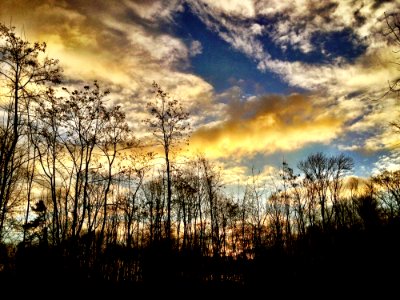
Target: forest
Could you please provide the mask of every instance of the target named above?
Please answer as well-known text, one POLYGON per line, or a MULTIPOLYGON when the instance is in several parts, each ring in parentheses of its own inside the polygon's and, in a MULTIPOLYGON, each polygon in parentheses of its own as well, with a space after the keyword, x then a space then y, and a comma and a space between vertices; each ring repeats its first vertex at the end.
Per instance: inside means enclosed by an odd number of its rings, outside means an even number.
MULTIPOLYGON (((28 42, 16 34, 15 28, 0 24, 0 97, 1 113, 0 138, 0 295, 10 291, 19 295, 44 297, 58 295, 80 296, 103 295, 107 292, 151 295, 159 293, 176 297, 205 294, 214 290, 232 294, 251 291, 261 292, 265 295, 335 295, 350 289, 358 295, 374 290, 381 292, 394 291, 399 278, 400 258, 400 171, 385 171, 367 178, 349 177, 354 167, 354 159, 344 154, 332 155, 320 152, 309 155, 291 166, 283 159, 271 185, 266 185, 255 171, 237 195, 225 192, 221 171, 213 161, 200 154, 181 163, 176 163, 176 152, 190 140, 189 114, 180 101, 173 98, 155 82, 153 86, 153 99, 147 106, 147 117, 142 120, 127 120, 123 107, 107 101, 110 91, 95 80, 76 89, 66 87, 58 60, 46 57, 46 43, 28 42), (142 122, 153 135, 151 143, 137 138, 130 122, 142 122)), ((395 19, 391 32, 399 39, 400 19, 395 19)), ((388 93, 398 93, 398 81, 390 85, 388 93)), ((397 123, 393 127, 394 133, 399 127, 397 123)))

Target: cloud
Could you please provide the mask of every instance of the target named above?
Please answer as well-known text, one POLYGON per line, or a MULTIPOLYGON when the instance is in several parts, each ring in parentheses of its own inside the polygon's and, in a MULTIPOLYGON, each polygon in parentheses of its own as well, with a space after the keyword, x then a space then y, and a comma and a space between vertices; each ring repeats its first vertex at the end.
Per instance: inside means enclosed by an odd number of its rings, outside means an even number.
POLYGON ((200 42, 196 40, 194 41, 192 41, 190 47, 190 56, 195 56, 202 53, 202 46, 200 42))
MULTIPOLYGON (((264 1, 245 2, 247 7, 253 7, 241 14, 237 5, 227 9, 222 5, 204 5, 204 1, 191 1, 191 8, 209 29, 215 32, 236 50, 241 52, 258 64, 258 68, 261 72, 268 71, 278 74, 280 78, 291 86, 302 88, 320 96, 321 105, 337 120, 341 120, 344 124, 341 128, 341 141, 337 146, 340 150, 361 151, 380 151, 384 149, 390 149, 397 140, 386 125, 394 117, 390 113, 394 108, 390 100, 381 98, 388 88, 388 82, 398 77, 398 68, 393 62, 395 58, 387 38, 382 35, 385 30, 384 13, 393 11, 400 7, 392 0, 377 6, 375 1, 279 1, 270 0, 264 1), (316 46, 320 47, 325 56, 330 55, 323 45, 315 45, 314 36, 338 32, 347 30, 351 33, 348 47, 359 47, 361 42, 365 49, 357 59, 349 61, 339 56, 326 63, 309 63, 302 61, 290 61, 280 57, 273 57, 263 40, 268 39, 284 52, 290 48, 305 53, 318 50, 316 46), (381 99, 383 110, 376 105, 377 99, 381 99), (357 139, 352 138, 357 134, 357 139)), ((258 124, 248 122, 240 127, 226 121, 224 126, 220 125, 204 131, 198 138, 204 137, 209 133, 213 136, 222 136, 214 140, 213 148, 209 149, 210 155, 219 156, 230 155, 229 146, 237 150, 234 155, 247 155, 258 152, 297 148, 314 142, 314 138, 298 140, 296 135, 290 147, 267 130, 269 138, 257 133, 258 124), (236 145, 235 138, 240 138, 242 142, 236 145)), ((333 140, 333 134, 328 138, 320 140, 333 140)), ((285 130, 286 128, 275 127, 275 130, 285 130)))
POLYGON ((395 122, 399 119, 400 113, 400 109, 398 105, 398 100, 392 95, 383 99, 377 97, 373 100, 367 99, 363 95, 350 99, 341 99, 337 108, 337 113, 341 115, 348 120, 344 132, 348 138, 347 144, 340 144, 339 147, 342 150, 346 150, 359 151, 368 153, 386 150, 391 150, 399 146, 400 142, 400 137, 390 123, 395 122))
POLYGON ((388 1, 377 6, 374 0, 357 1, 283 1, 258 1, 259 15, 275 20, 270 27, 270 36, 277 44, 283 47, 291 46, 305 52, 311 51, 314 47, 312 40, 313 36, 317 33, 326 33, 338 31, 348 28, 352 30, 360 39, 369 38, 369 45, 373 44, 377 36, 372 35, 381 31, 385 25, 384 22, 380 22, 383 16, 384 12, 392 11, 399 7, 394 1, 388 1))
POLYGON ((309 96, 294 94, 286 97, 275 95, 249 99, 242 101, 234 99, 226 107, 228 119, 215 125, 200 127, 192 136, 189 146, 197 152, 200 148, 208 157, 219 158, 251 156, 257 153, 269 154, 278 151, 291 151, 296 150, 310 143, 327 143, 333 140, 342 130, 341 126, 342 120, 326 113, 325 108, 321 106, 309 96))
POLYGON ((180 3, 180 0, 169 0, 165 1, 149 0, 124 0, 123 3, 129 8, 139 17, 143 19, 151 22, 156 25, 161 21, 168 22, 173 22, 173 18, 175 13, 182 11, 183 8, 180 3))
POLYGON ((225 14, 230 15, 235 17, 250 18, 254 17, 256 13, 255 8, 254 1, 250 0, 236 0, 224 1, 202 0, 203 4, 210 10, 218 14, 225 14))
POLYGON ((271 71, 291 86, 310 91, 312 95, 267 96, 241 97, 235 87, 216 96, 212 86, 201 77, 191 73, 190 61, 193 56, 201 55, 203 46, 200 41, 178 37, 173 34, 174 17, 184 9, 183 1, 125 0, 112 5, 106 0, 96 1, 96 5, 89 1, 17 0, 2 0, 0 4, 0 21, 17 25, 19 33, 24 28, 25 35, 29 41, 46 41, 48 45, 48 56, 60 59, 68 84, 99 79, 102 84, 110 86, 113 92, 112 102, 124 105, 130 122, 138 133, 145 131, 140 122, 145 116, 145 103, 151 99, 151 82, 156 81, 175 98, 180 100, 191 110, 194 132, 191 142, 192 147, 202 149, 212 157, 240 157, 257 153, 272 153, 279 150, 293 151, 311 143, 328 143, 336 140, 339 134, 345 135, 339 146, 343 149, 354 150, 365 148, 374 151, 390 148, 396 139, 387 126, 377 126, 392 120, 396 106, 392 99, 384 99, 381 106, 376 101, 387 87, 387 82, 398 76, 398 70, 393 63, 393 50, 381 33, 386 28, 382 18, 385 11, 393 11, 398 5, 395 0, 379 3, 375 1, 324 1, 238 0, 233 1, 189 0, 185 2, 206 26, 237 51, 241 52, 257 65, 260 71, 271 71), (306 54, 324 47, 315 44, 313 37, 340 31, 345 29, 351 30, 354 46, 362 42, 366 49, 356 60, 349 62, 339 56, 327 63, 310 63, 285 59, 269 52, 268 43, 285 53, 291 50, 306 54), (355 145, 351 137, 357 133, 361 136, 355 145))
POLYGON ((400 170, 400 151, 397 149, 390 153, 379 156, 379 157, 376 163, 374 163, 374 167, 372 170, 372 175, 377 175, 381 173, 381 172, 385 170, 390 171, 395 171, 400 170))
POLYGON ((341 29, 343 25, 339 23, 335 23, 332 16, 339 4, 333 1, 299 1, 285 2, 286 4, 280 5, 275 2, 267 7, 266 9, 261 6, 260 14, 270 18, 274 18, 278 15, 283 16, 274 25, 270 26, 270 35, 275 42, 281 47, 285 49, 288 45, 305 53, 312 51, 314 47, 311 41, 314 33, 322 31, 326 32, 341 29))
MULTIPOLYGON (((243 53, 256 62, 260 71, 268 70, 280 75, 282 79, 291 85, 310 90, 331 89, 330 93, 338 94, 338 89, 346 93, 350 93, 352 89, 358 89, 362 86, 370 87, 376 84, 381 85, 398 74, 395 65, 390 66, 387 59, 393 54, 387 46, 387 39, 383 39, 382 33, 386 24, 382 20, 385 11, 392 11, 398 6, 393 2, 387 2, 377 7, 374 1, 353 2, 343 1, 244 1, 242 6, 253 8, 249 10, 241 9, 246 13, 238 14, 240 5, 234 4, 229 8, 224 5, 210 5, 207 0, 201 1, 189 1, 192 9, 201 19, 207 27, 215 32, 235 49, 243 53), (261 37, 265 39, 267 34, 273 43, 285 50, 290 46, 305 53, 315 50, 313 38, 316 34, 327 34, 345 30, 350 30, 354 36, 347 47, 356 47, 365 42, 366 52, 355 62, 346 62, 340 55, 331 64, 312 64, 299 61, 286 61, 272 56, 262 42, 261 37), (265 17, 265 27, 258 23, 265 17)), ((322 50, 329 54, 320 44, 322 50)))
POLYGON ((221 172, 221 177, 225 188, 229 191, 235 196, 238 196, 238 193, 245 191, 242 188, 247 185, 252 186, 253 182, 260 187, 265 188, 265 183, 270 182, 274 175, 276 175, 279 171, 275 167, 266 165, 261 170, 247 166, 242 165, 238 164, 234 165, 234 166, 228 163, 220 163, 219 165, 221 172))
POLYGON ((246 23, 242 23, 243 20, 252 19, 255 15, 255 9, 252 1, 237 1, 229 2, 217 1, 197 1, 189 0, 188 2, 192 10, 202 21, 209 29, 217 33, 220 37, 222 39, 232 46, 233 48, 242 52, 251 58, 258 60, 260 60, 270 55, 263 50, 262 43, 256 38, 264 28, 256 22, 246 23))
MULTIPOLYGON (((0 21, 8 24, 11 17, 12 24, 17 26, 17 34, 24 28, 24 35, 30 41, 44 41, 48 45, 46 54, 50 57, 60 59, 60 63, 64 70, 65 84, 74 84, 81 82, 90 82, 96 78, 104 86, 111 87, 113 101, 124 105, 128 118, 133 124, 139 123, 144 116, 145 105, 152 97, 152 81, 158 82, 162 88, 174 97, 183 101, 185 106, 194 111, 203 109, 206 113, 210 108, 213 96, 213 87, 200 77, 185 71, 189 64, 190 56, 201 53, 201 44, 195 40, 189 47, 180 39, 164 31, 162 25, 173 21, 173 15, 181 10, 180 1, 122 1, 117 4, 110 5, 109 1, 101 0, 96 2, 96 6, 86 1, 62 1, 40 0, 31 1, 25 0, 9 1, 0 1, 0 21)), ((139 125, 135 125, 137 130, 144 129, 139 125)))
POLYGON ((220 164, 221 173, 223 181, 225 185, 233 186, 237 186, 242 184, 247 181, 248 176, 247 171, 247 167, 238 165, 234 166, 230 166, 225 164, 220 164))

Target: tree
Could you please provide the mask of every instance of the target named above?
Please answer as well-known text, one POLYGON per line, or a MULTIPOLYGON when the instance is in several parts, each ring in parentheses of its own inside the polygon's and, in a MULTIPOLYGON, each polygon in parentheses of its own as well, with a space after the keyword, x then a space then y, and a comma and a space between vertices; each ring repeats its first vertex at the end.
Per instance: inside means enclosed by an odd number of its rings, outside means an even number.
MULTIPOLYGON (((265 190, 264 183, 260 182, 259 173, 258 175, 254 174, 254 170, 252 168, 251 182, 246 188, 245 195, 248 199, 246 200, 247 204, 248 222, 250 223, 252 230, 252 247, 256 254, 261 249, 262 243, 262 235, 265 224, 267 217, 267 204, 264 200, 266 192, 265 190)), ((245 221, 244 219, 241 221, 245 221)))
POLYGON ((312 191, 312 197, 318 199, 319 202, 323 228, 326 226, 327 216, 326 208, 328 192, 329 184, 329 180, 330 174, 332 167, 328 158, 321 152, 317 152, 319 153, 309 155, 306 159, 302 161, 298 164, 298 168, 303 172, 305 176, 304 183, 308 186, 310 191, 312 191))
POLYGON ((211 234, 212 252, 214 257, 219 257, 221 248, 220 233, 219 235, 221 225, 219 221, 220 199, 219 191, 222 186, 221 181, 221 175, 217 168, 209 161, 204 157, 199 160, 201 161, 204 181, 203 185, 205 189, 206 197, 209 207, 209 212, 211 228, 211 234))
POLYGON ((17 170, 15 162, 15 155, 18 143, 22 140, 21 138, 25 124, 23 115, 25 106, 23 102, 33 98, 37 98, 40 94, 40 90, 38 86, 49 82, 58 83, 60 80, 60 71, 57 60, 45 58, 41 60, 40 55, 45 53, 46 47, 45 43, 37 43, 32 44, 15 35, 15 27, 10 27, 0 24, 0 78, 4 84, 2 87, 6 89, 7 93, 6 97, 1 101, 6 103, 2 108, 3 122, 0 145, 0 239, 1 239, 4 222, 8 208, 7 207, 10 196, 13 176, 17 170))
MULTIPOLYGON (((388 28, 388 32, 384 33, 385 36, 388 36, 392 39, 390 40, 397 48, 394 53, 399 53, 400 49, 400 13, 396 12, 398 13, 385 14, 385 20, 388 28)), ((400 76, 389 82, 389 91, 385 95, 390 92, 395 94, 400 95, 400 76)), ((389 123, 394 127, 395 131, 400 132, 400 121, 396 121, 389 123)), ((392 62, 397 65, 400 65, 398 62, 392 62)))
POLYGON ((341 211, 341 206, 339 201, 341 192, 343 187, 343 178, 346 173, 354 168, 354 162, 352 158, 345 155, 342 152, 340 155, 334 156, 330 158, 330 163, 332 166, 332 176, 330 184, 330 195, 332 200, 333 210, 331 211, 335 213, 335 223, 339 226, 344 225, 345 221, 343 211, 341 211))
POLYGON ((144 121, 151 129, 157 144, 163 146, 166 167, 167 185, 167 212, 166 235, 169 240, 171 239, 171 213, 172 191, 172 179, 170 155, 173 147, 185 140, 187 136, 189 128, 188 120, 189 114, 182 106, 178 100, 172 98, 165 92, 161 88, 158 84, 154 82, 153 85, 155 95, 155 99, 147 104, 149 114, 153 117, 145 120, 144 121))
MULTIPOLYGON (((396 13, 386 14, 385 12, 385 20, 388 28, 388 32, 384 33, 385 36, 389 36, 393 39, 390 41, 396 45, 394 46, 400 47, 400 13, 396 13)), ((400 78, 397 78, 391 82, 389 82, 389 87, 391 92, 394 92, 398 94, 400 93, 400 78)), ((396 50, 397 54, 398 50, 396 50)))
POLYGON ((400 217, 400 170, 394 171, 388 171, 386 170, 381 173, 371 178, 373 184, 377 185, 377 193, 379 197, 382 201, 384 207, 390 220, 400 217))
POLYGON ((197 190, 194 188, 196 181, 196 177, 193 172, 193 170, 187 169, 183 169, 176 172, 174 179, 174 189, 176 194, 177 214, 177 235, 178 247, 179 249, 181 226, 181 222, 183 222, 183 230, 182 245, 180 248, 184 251, 190 247, 193 238, 192 235, 193 231, 192 228, 192 224, 194 213, 196 209, 197 190))
POLYGON ((294 216, 297 227, 297 234, 303 236, 305 235, 306 231, 305 209, 306 203, 305 203, 300 183, 299 181, 300 175, 294 173, 294 170, 290 167, 286 161, 283 161, 282 166, 282 172, 281 177, 283 181, 283 187, 284 193, 288 193, 287 197, 291 198, 293 204, 294 216), (289 190, 290 192, 286 191, 289 190))
POLYGON ((24 229, 29 232, 29 238, 27 238, 31 243, 34 242, 34 239, 37 238, 40 245, 47 245, 47 229, 46 218, 47 208, 43 200, 39 200, 32 208, 32 211, 36 214, 36 218, 28 222, 24 225, 24 229))
POLYGON ((62 137, 62 141, 63 147, 68 154, 67 160, 72 167, 69 174, 71 182, 75 184, 71 196, 73 197, 71 233, 73 238, 79 236, 83 226, 88 209, 88 196, 91 171, 100 168, 101 163, 95 160, 95 156, 94 149, 99 145, 101 136, 107 125, 109 120, 109 116, 103 101, 105 97, 109 94, 108 90, 103 91, 95 80, 93 86, 85 85, 83 89, 70 91, 64 87, 69 96, 64 102, 62 106, 62 119, 64 130, 62 137))
POLYGON ((106 184, 104 194, 103 217, 102 227, 101 228, 99 241, 101 242, 103 238, 107 217, 108 196, 110 191, 112 180, 114 176, 113 169, 116 159, 123 151, 138 145, 138 143, 131 135, 130 129, 127 123, 125 114, 120 110, 120 106, 116 106, 112 108, 103 110, 105 122, 101 129, 102 132, 99 140, 97 144, 106 160, 106 184))
POLYGON ((309 192, 309 197, 317 199, 319 203, 322 222, 322 227, 325 228, 331 220, 333 212, 337 218, 338 210, 337 212, 339 194, 342 187, 342 179, 346 172, 351 170, 354 164, 352 159, 342 154, 336 156, 328 157, 320 151, 318 153, 309 155, 305 160, 301 161, 298 165, 299 169, 305 174, 304 182, 309 192), (329 196, 331 196, 332 206, 331 210, 327 205, 329 196))
POLYGON ((30 135, 30 139, 34 147, 34 151, 38 157, 38 162, 42 170, 41 185, 50 190, 50 196, 52 204, 52 219, 51 234, 53 242, 58 245, 60 242, 61 235, 65 236, 65 230, 61 233, 62 226, 61 221, 61 208, 58 202, 57 195, 57 191, 59 188, 57 181, 63 169, 63 164, 58 163, 61 159, 63 150, 61 142, 62 123, 61 119, 62 113, 61 107, 63 99, 55 96, 55 89, 49 88, 41 99, 41 105, 37 105, 35 113, 28 123, 30 135))
MULTIPOLYGON (((131 155, 127 156, 128 166, 123 168, 119 173, 118 176, 123 185, 127 186, 126 190, 118 199, 118 205, 124 214, 126 247, 131 249, 133 242, 134 227, 136 224, 138 229, 139 227, 135 222, 135 214, 138 216, 140 195, 143 189, 142 186, 143 185, 146 173, 149 169, 148 162, 152 157, 151 153, 144 155, 131 155)), ((142 205, 142 210, 147 213, 146 205, 142 205)), ((152 217, 152 211, 147 215, 152 217)), ((153 228, 150 226, 149 231, 152 232, 153 228)), ((149 239, 152 239, 151 233, 149 239)), ((151 219, 149 223, 153 223, 151 219)))

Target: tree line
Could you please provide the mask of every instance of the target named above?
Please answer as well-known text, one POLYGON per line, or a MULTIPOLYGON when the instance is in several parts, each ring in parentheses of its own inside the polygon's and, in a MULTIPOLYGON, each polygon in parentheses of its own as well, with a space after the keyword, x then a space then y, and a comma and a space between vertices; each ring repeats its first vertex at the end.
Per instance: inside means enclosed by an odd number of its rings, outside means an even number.
MULTIPOLYGON (((178 100, 174 99, 157 84, 153 84, 154 96, 147 106, 148 118, 143 121, 152 135, 154 143, 162 148, 163 165, 153 164, 157 154, 149 151, 144 141, 137 140, 121 106, 108 104, 109 90, 102 88, 97 81, 72 90, 63 86, 62 71, 57 60, 45 57, 46 43, 29 43, 17 36, 14 28, 0 25, 0 101, 1 105, 0 148, 0 272, 9 276, 26 276, 31 281, 38 272, 47 279, 53 273, 68 281, 78 275, 81 280, 95 279, 102 282, 142 284, 183 282, 198 283, 220 282, 238 285, 257 282, 267 276, 258 266, 268 266, 269 279, 276 281, 284 269, 288 278, 302 278, 294 266, 310 264, 319 267, 332 257, 331 249, 354 248, 353 259, 360 247, 347 238, 361 239, 360 245, 376 244, 380 235, 399 229, 400 205, 400 171, 384 171, 365 180, 348 176, 354 168, 354 161, 344 154, 330 156, 320 152, 309 155, 297 164, 298 173, 285 160, 268 185, 255 171, 241 192, 234 196, 225 191, 221 170, 211 161, 200 154, 180 165, 174 162, 173 152, 188 140, 190 127, 189 114, 178 100)), ((346 258, 346 253, 335 257, 346 258)))

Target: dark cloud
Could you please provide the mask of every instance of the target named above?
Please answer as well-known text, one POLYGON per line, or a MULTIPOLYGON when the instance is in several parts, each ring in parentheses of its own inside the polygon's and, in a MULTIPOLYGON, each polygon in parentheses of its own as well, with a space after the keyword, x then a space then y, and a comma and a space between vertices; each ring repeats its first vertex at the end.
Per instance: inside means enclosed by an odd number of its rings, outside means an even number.
POLYGON ((361 10, 363 7, 362 5, 359 9, 355 10, 353 14, 356 24, 356 26, 360 27, 366 23, 367 19, 366 17, 362 15, 361 10))
POLYGON ((374 0, 373 3, 372 7, 373 9, 377 9, 381 7, 383 4, 388 3, 394 1, 392 0, 374 0))
POLYGON ((317 17, 321 17, 325 22, 331 22, 333 17, 333 15, 339 4, 335 1, 322 1, 314 2, 312 1, 307 4, 307 8, 309 12, 308 16, 311 21, 317 17))

